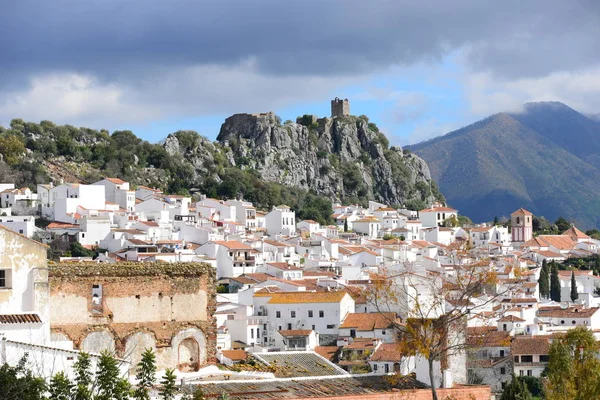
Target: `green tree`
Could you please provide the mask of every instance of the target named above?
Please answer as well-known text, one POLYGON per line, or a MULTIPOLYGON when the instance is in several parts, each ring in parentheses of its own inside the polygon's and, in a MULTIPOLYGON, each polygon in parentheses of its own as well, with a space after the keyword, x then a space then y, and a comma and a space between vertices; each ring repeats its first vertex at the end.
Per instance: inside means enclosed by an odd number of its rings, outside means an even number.
POLYGON ((134 398, 137 400, 150 400, 150 389, 154 384, 156 380, 155 373, 156 375, 156 358, 152 349, 148 348, 142 353, 142 357, 137 366, 136 378, 137 382, 137 387, 134 393, 134 398))
POLYGON ((25 146, 21 140, 17 136, 8 134, 10 135, 6 135, 0 136, 0 153, 3 157, 4 161, 8 164, 12 166, 16 165, 19 161, 21 157, 25 152, 25 146))
POLYGON ((64 372, 61 371, 52 377, 48 389, 49 394, 51 400, 71 400, 72 391, 74 386, 64 372))
POLYGON ((499 220, 497 216, 495 216, 493 221, 493 225, 496 226, 499 224, 499 220))
POLYGON ((96 375, 96 383, 97 393, 93 400, 118 400, 128 398, 130 387, 127 382, 127 381, 120 377, 120 373, 117 360, 107 351, 102 351, 98 363, 98 369, 96 375))
POLYGON ((11 366, 7 364, 0 365, 0 397, 3 400, 39 400, 43 398, 43 394, 46 389, 45 381, 41 378, 33 376, 32 372, 26 366, 28 356, 26 354, 19 362, 17 366, 11 366))
POLYGON ((520 379, 513 375, 511 382, 504 389, 500 400, 531 400, 532 396, 527 387, 525 383, 520 379))
POLYGON ((550 400, 583 400, 600 398, 600 361, 597 357, 599 348, 592 332, 585 327, 578 327, 570 330, 566 333, 555 337, 550 347, 547 371, 546 398, 550 400))
POLYGON ((77 361, 74 363, 73 368, 75 373, 75 377, 74 400, 90 400, 92 395, 90 387, 92 380, 92 375, 90 371, 91 363, 91 359, 88 353, 81 352, 78 357, 77 361))
POLYGON ((552 262, 550 282, 550 297, 552 301, 561 302, 561 291, 560 280, 558 274, 558 268, 555 262, 552 262))
POLYGON ((570 228, 572 224, 567 220, 564 217, 560 216, 555 222, 554 224, 556 225, 558 232, 563 232, 569 229, 570 228))
POLYGON ((344 219, 344 232, 348 232, 348 223, 347 219, 348 218, 344 219))
POLYGON ((159 395, 162 400, 174 400, 177 392, 176 383, 176 377, 173 369, 166 369, 161 382, 162 387, 159 392, 159 395))
POLYGON ((542 298, 548 298, 550 293, 549 280, 549 272, 547 262, 544 258, 542 265, 540 273, 540 277, 538 281, 539 285, 539 290, 541 299, 542 298))
POLYGON ((70 252, 72 257, 94 257, 95 255, 94 251, 88 249, 84 247, 78 242, 72 242, 70 246, 70 252))
POLYGON ((570 297, 573 302, 574 302, 579 298, 577 288, 577 287, 574 270, 573 272, 572 270, 571 280, 570 297))

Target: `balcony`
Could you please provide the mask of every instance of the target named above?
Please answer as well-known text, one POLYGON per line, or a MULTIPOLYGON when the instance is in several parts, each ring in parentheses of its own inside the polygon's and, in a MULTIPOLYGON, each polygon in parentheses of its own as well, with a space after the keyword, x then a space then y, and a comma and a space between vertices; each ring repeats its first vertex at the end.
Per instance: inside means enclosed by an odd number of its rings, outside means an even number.
POLYGON ((240 263, 253 264, 256 262, 255 257, 246 257, 242 256, 240 257, 234 257, 233 260, 236 263, 240 263))

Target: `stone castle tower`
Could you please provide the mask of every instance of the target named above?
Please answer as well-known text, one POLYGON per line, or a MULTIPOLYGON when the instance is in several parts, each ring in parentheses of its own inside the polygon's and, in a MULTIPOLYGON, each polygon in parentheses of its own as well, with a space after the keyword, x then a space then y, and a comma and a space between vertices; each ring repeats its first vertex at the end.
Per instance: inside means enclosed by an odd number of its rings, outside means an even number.
POLYGON ((348 99, 346 99, 342 100, 337 97, 335 99, 331 101, 331 116, 332 118, 337 117, 342 117, 349 116, 350 114, 349 103, 348 99))
POLYGON ((532 238, 532 226, 533 214, 530 212, 522 208, 519 209, 511 214, 511 233, 513 242, 526 242, 532 238))

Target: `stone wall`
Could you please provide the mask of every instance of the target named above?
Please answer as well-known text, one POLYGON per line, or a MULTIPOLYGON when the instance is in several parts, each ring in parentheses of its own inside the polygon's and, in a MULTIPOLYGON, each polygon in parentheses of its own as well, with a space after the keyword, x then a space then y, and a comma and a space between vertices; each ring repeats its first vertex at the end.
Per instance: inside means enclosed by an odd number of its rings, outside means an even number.
POLYGON ((129 360, 134 368, 146 347, 156 351, 158 369, 177 368, 181 370, 195 370, 204 365, 215 362, 216 334, 213 312, 216 305, 214 268, 206 264, 194 263, 122 263, 108 264, 88 263, 50 264, 50 319, 54 340, 71 340, 76 348, 90 352, 105 350, 114 351, 117 356, 129 360))
POLYGON ((349 103, 348 99, 343 100, 338 98, 335 98, 335 99, 331 101, 331 117, 341 117, 350 116, 349 103))

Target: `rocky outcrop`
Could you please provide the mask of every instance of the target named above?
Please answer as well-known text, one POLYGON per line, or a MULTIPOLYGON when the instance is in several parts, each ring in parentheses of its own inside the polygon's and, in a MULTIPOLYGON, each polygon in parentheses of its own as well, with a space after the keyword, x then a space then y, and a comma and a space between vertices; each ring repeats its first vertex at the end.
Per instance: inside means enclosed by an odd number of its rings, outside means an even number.
POLYGON ((281 124, 279 117, 272 113, 258 114, 237 114, 225 119, 215 144, 204 139, 192 146, 181 146, 176 134, 170 135, 165 142, 165 148, 169 154, 179 153, 195 167, 197 174, 218 179, 218 171, 213 167, 217 158, 229 166, 256 170, 262 179, 311 190, 335 200, 355 201, 368 198, 392 204, 404 204, 407 200, 414 199, 429 202, 441 195, 434 189, 432 194, 431 176, 427 164, 420 158, 397 147, 389 148, 387 140, 374 124, 370 124, 366 118, 353 117, 316 119, 312 116, 299 119, 298 123, 281 124))

